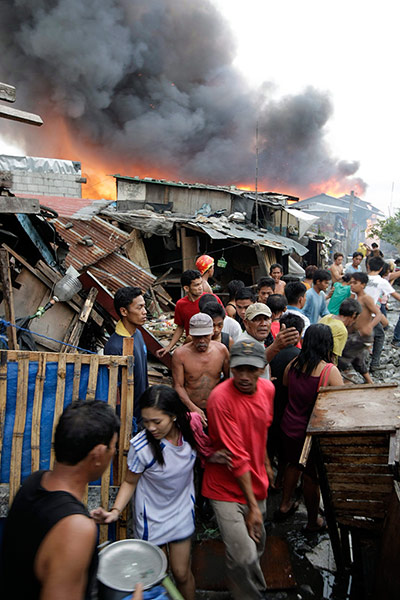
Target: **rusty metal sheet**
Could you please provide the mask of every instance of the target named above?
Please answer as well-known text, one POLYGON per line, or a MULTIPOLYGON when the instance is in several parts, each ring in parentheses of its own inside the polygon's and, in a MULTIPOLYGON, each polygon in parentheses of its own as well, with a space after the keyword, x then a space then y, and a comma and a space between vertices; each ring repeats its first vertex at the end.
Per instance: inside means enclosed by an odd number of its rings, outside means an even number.
POLYGON ((129 234, 112 225, 98 217, 94 217, 90 220, 66 219, 58 219, 54 221, 57 231, 69 245, 69 253, 66 259, 67 266, 72 265, 81 273, 90 270, 97 279, 113 294, 121 287, 128 286, 138 286, 145 292, 157 278, 150 272, 146 271, 118 252, 127 242, 131 241, 129 234), (88 235, 93 242, 93 246, 85 246, 83 237, 88 235), (73 223, 73 227, 69 228, 64 227, 69 222, 73 223))

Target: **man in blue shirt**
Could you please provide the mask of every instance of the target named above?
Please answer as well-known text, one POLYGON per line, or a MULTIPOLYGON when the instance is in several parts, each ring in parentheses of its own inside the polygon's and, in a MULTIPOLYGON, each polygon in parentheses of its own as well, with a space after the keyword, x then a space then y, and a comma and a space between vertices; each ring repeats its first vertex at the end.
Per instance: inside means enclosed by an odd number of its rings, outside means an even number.
POLYGON ((139 398, 148 386, 147 361, 147 349, 142 334, 136 327, 144 324, 146 320, 146 313, 145 302, 140 288, 136 287, 124 287, 117 290, 114 297, 114 306, 117 313, 121 318, 116 325, 115 333, 111 335, 104 348, 104 355, 122 355, 123 351, 123 339, 126 337, 133 337, 134 341, 134 415, 133 434, 137 430, 135 426, 140 420, 139 398))
POLYGON ((321 317, 329 314, 326 304, 326 296, 324 292, 327 290, 331 279, 331 275, 329 271, 324 269, 317 269, 313 276, 313 287, 306 291, 306 302, 303 311, 304 315, 308 317, 311 324, 317 323, 321 317))
POLYGON ((351 275, 355 272, 359 272, 362 270, 361 267, 361 263, 363 259, 363 255, 361 252, 357 251, 353 253, 352 262, 345 265, 345 274, 349 274, 351 275))

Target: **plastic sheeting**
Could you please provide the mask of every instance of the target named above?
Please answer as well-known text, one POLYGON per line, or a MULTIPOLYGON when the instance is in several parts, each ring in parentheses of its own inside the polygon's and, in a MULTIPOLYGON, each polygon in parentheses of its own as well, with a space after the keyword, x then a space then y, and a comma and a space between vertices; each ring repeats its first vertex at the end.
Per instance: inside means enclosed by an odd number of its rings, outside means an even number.
MULTIPOLYGON (((47 362, 42 402, 40 429, 40 469, 50 469, 50 460, 53 422, 57 385, 58 362, 47 362)), ((7 396, 3 443, 3 448, 1 458, 0 483, 8 483, 10 478, 10 466, 12 443, 12 437, 17 403, 17 399, 18 363, 10 362, 7 369, 7 396)), ((33 403, 38 366, 38 362, 30 362, 29 369, 26 420, 23 441, 21 472, 22 480, 32 473, 31 464, 31 436, 33 403)), ((108 382, 109 378, 107 365, 99 365, 95 399, 104 401, 108 401, 108 382)), ((66 368, 64 408, 72 402, 74 364, 67 364, 66 368)), ((82 364, 80 378, 79 398, 85 399, 88 385, 89 369, 89 364, 82 364)))
POLYGON ((0 155, 0 170, 15 172, 18 171, 60 174, 80 176, 81 174, 81 163, 76 161, 49 158, 21 156, 0 155))

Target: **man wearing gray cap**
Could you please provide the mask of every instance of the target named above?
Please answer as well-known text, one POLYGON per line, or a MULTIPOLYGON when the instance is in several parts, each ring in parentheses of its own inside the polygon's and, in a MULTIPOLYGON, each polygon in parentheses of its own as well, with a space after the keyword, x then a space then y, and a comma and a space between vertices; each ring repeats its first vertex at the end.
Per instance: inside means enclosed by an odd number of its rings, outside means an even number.
POLYGON ((245 337, 234 344, 230 351, 232 377, 214 388, 209 397, 207 407, 210 439, 215 450, 225 449, 231 453, 230 465, 206 463, 202 494, 211 500, 226 551, 226 563, 231 590, 235 600, 257 600, 264 597, 266 586, 260 564, 260 558, 264 550, 265 538, 264 520, 269 482, 269 478, 272 474, 266 451, 267 433, 273 417, 274 386, 270 381, 261 378, 266 363, 264 345, 253 338, 245 337))
POLYGON ((211 341, 214 330, 212 317, 203 313, 197 313, 191 317, 189 324, 189 331, 192 341, 176 349, 172 359, 172 367, 173 385, 183 402, 191 411, 199 413, 202 418, 203 425, 207 425, 207 419, 204 410, 207 404, 208 397, 211 391, 221 380, 221 374, 227 378, 229 374, 229 354, 227 348, 221 342, 211 341))
MULTIPOLYGON (((246 331, 239 336, 238 341, 247 337, 262 343, 265 345, 271 329, 271 318, 272 314, 270 309, 266 304, 259 302, 250 305, 246 310, 243 322, 246 331)), ((277 335, 270 345, 267 346, 265 352, 266 363, 269 363, 280 351, 288 346, 297 344, 300 336, 295 328, 284 329, 284 327, 277 335)), ((268 379, 270 378, 269 369, 269 365, 266 364, 262 377, 268 379)))

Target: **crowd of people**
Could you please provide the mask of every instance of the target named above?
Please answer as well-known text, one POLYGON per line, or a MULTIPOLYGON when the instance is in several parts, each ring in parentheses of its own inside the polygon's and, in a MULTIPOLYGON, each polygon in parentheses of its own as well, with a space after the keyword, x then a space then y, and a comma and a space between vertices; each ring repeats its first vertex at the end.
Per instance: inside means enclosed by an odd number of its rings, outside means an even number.
MULTIPOLYGON (((57 428, 55 442, 56 465, 53 470, 35 473, 25 480, 14 501, 7 521, 2 556, 3 578, 13 584, 16 576, 14 564, 23 565, 26 578, 21 597, 78 599, 88 597, 96 571, 95 531, 94 521, 100 524, 116 522, 127 504, 133 499, 134 536, 164 548, 178 589, 186 600, 195 600, 195 583, 191 568, 191 539, 195 529, 195 515, 202 501, 212 508, 226 551, 226 567, 234 600, 263 598, 267 588, 259 561, 265 546, 266 501, 269 487, 281 490, 282 498, 274 517, 278 522, 289 518, 299 508, 293 494, 301 477, 307 516, 306 532, 313 534, 326 526, 318 511, 320 499, 317 471, 311 457, 304 469, 299 463, 308 421, 321 386, 342 385, 352 367, 369 383, 374 383, 371 376, 378 368, 387 324, 385 305, 389 296, 400 299, 390 282, 397 278, 373 244, 369 257, 355 251, 351 263, 343 266, 344 254, 336 253, 328 270, 309 265, 303 279, 284 276, 282 265, 272 263, 268 277, 262 277, 254 287, 235 279, 227 285, 228 299, 225 307, 210 286, 215 260, 206 254, 197 259, 196 268, 185 271, 180 278, 185 296, 177 301, 175 311, 175 330, 169 343, 156 353, 161 358, 175 348, 185 332, 185 341, 174 350, 172 358, 172 387, 161 385, 148 387, 146 346, 139 328, 146 322, 146 308, 142 291, 134 286, 119 289, 113 301, 120 320, 104 349, 105 354, 122 354, 124 337, 134 337, 135 409, 126 475, 112 506, 98 507, 90 515, 82 503, 85 485, 102 475, 115 451, 118 418, 104 402, 77 403, 66 409, 57 428), (21 549, 19 540, 25 527, 32 533, 21 549)), ((400 319, 391 344, 400 347, 400 319)), ((133 598, 142 598, 140 587, 133 598)))

